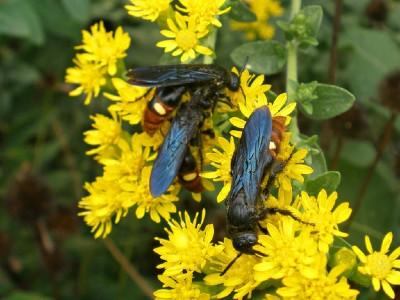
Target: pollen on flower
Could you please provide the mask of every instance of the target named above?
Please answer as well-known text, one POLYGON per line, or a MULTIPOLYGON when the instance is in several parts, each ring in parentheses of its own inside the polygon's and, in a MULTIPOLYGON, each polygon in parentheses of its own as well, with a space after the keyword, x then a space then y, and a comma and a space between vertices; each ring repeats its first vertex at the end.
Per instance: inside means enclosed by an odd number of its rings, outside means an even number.
POLYGON ((353 250, 361 262, 361 264, 358 268, 359 272, 368 276, 372 279, 372 285, 375 291, 379 291, 382 286, 384 291, 391 299, 395 299, 395 294, 391 285, 400 285, 400 247, 398 247, 390 254, 388 254, 393 238, 392 232, 388 232, 385 236, 382 242, 380 251, 374 251, 370 239, 366 234, 365 239, 365 243, 368 253, 369 254, 364 254, 357 246, 353 246, 353 250))
POLYGON ((167 22, 169 30, 161 30, 161 34, 170 39, 162 41, 157 43, 157 47, 164 48, 165 52, 172 52, 173 56, 181 56, 181 61, 184 62, 194 59, 197 53, 205 55, 212 55, 212 50, 200 44, 199 40, 207 35, 208 31, 205 29, 200 27, 194 18, 182 15, 176 11, 175 16, 175 21, 170 18, 167 19, 167 22))
POLYGON ((169 5, 172 0, 130 0, 131 5, 126 5, 125 7, 129 14, 135 17, 141 18, 153 22, 158 19, 161 14, 169 9, 169 5))
POLYGON ((223 244, 220 244, 224 247, 218 251, 217 254, 209 258, 210 268, 215 270, 216 272, 208 275, 204 278, 204 282, 208 285, 223 285, 224 287, 216 296, 218 299, 227 297, 234 291, 233 299, 243 299, 247 295, 251 298, 252 291, 260 284, 254 278, 254 273, 253 269, 256 264, 260 262, 260 258, 254 255, 248 255, 244 254, 240 256, 225 274, 221 275, 221 273, 230 262, 236 257, 238 253, 234 248, 231 240, 226 238, 225 237, 223 244))
POLYGON ((165 269, 164 275, 173 276, 180 274, 183 272, 201 272, 205 265, 208 257, 214 254, 215 248, 211 242, 214 232, 213 225, 209 224, 204 229, 201 229, 205 216, 205 212, 204 209, 200 220, 198 221, 199 216, 197 213, 192 222, 187 212, 184 213, 184 217, 180 216, 180 221, 172 220, 168 222, 169 226, 169 229, 165 229, 168 235, 168 239, 155 238, 160 242, 161 245, 153 250, 160 255, 161 259, 166 261, 156 267, 165 269))
POLYGON ((94 183, 85 183, 85 188, 89 193, 89 195, 81 199, 78 205, 81 208, 85 210, 78 215, 83 216, 88 226, 92 227, 91 231, 95 233, 95 238, 102 237, 106 237, 111 232, 112 226, 112 218, 115 217, 115 223, 118 223, 120 219, 128 213, 129 208, 134 205, 133 195, 129 193, 123 193, 119 185, 115 183, 115 182, 104 177, 98 177, 94 183))
POLYGON ((204 0, 200 1, 194 0, 178 0, 182 6, 177 6, 176 8, 184 13, 188 14, 190 16, 195 19, 196 23, 200 24, 201 27, 207 28, 211 24, 217 27, 221 27, 222 25, 220 21, 218 20, 218 16, 229 12, 230 7, 228 7, 221 9, 224 4, 225 4, 226 0, 204 0))
POLYGON ((346 221, 350 217, 351 209, 348 202, 342 203, 334 209, 334 206, 338 196, 336 192, 332 192, 329 196, 323 188, 319 193, 317 197, 310 196, 305 192, 303 191, 296 201, 297 201, 303 210, 302 218, 308 222, 313 224, 313 237, 318 243, 319 250, 324 253, 328 253, 329 247, 333 242, 335 236, 342 237, 346 237, 348 234, 339 230, 338 225, 346 221))
POLYGON ((259 235, 258 244, 253 248, 266 256, 261 257, 261 262, 254 266, 255 273, 254 277, 257 282, 262 282, 271 279, 280 279, 291 275, 297 272, 308 278, 315 278, 318 272, 317 268, 321 255, 318 251, 317 244, 310 235, 309 231, 301 229, 291 217, 282 217, 277 227, 271 223, 267 225, 268 235, 259 235))
POLYGON ((86 94, 85 103, 86 105, 90 104, 93 97, 97 97, 99 94, 102 86, 106 85, 106 77, 107 69, 97 62, 87 60, 83 54, 79 54, 73 59, 73 63, 77 66, 68 68, 66 71, 65 81, 68 83, 80 85, 69 93, 70 96, 78 96, 82 94, 86 94))
POLYGON ((231 186, 231 160, 233 155, 235 151, 235 144, 232 136, 229 141, 222 137, 218 137, 217 139, 220 149, 213 147, 212 152, 206 153, 206 158, 210 161, 210 165, 216 169, 215 171, 205 172, 201 173, 201 177, 211 179, 217 182, 223 182, 223 187, 219 193, 217 197, 217 202, 222 202, 227 196, 230 190, 231 186))
POLYGON ((141 122, 143 118, 143 113, 147 105, 148 100, 152 98, 155 92, 149 91, 145 88, 129 84, 124 80, 120 78, 112 78, 112 83, 117 91, 118 95, 114 95, 110 93, 104 93, 104 96, 109 99, 116 103, 109 106, 109 110, 119 114, 122 120, 128 121, 128 123, 133 125, 137 124, 141 122))
POLYGON ((201 287, 197 284, 193 282, 193 272, 186 272, 173 277, 165 275, 159 275, 158 278, 163 284, 163 289, 160 289, 154 292, 155 299, 158 300, 170 299, 173 300, 177 299, 186 300, 198 299, 199 300, 209 300, 210 296, 208 293, 202 292, 201 287))
POLYGON ((82 45, 76 46, 76 49, 84 50, 86 52, 81 54, 86 60, 98 63, 99 65, 107 68, 108 72, 111 76, 115 75, 117 71, 117 61, 127 56, 125 51, 129 48, 131 40, 129 35, 123 31, 122 27, 118 27, 114 34, 106 31, 102 21, 91 26, 91 32, 83 30, 82 34, 83 36, 82 45))
MULTIPOLYGON (((104 159, 105 154, 109 154, 109 148, 114 147, 118 142, 121 137, 122 130, 120 121, 117 118, 115 114, 112 114, 112 118, 108 118, 108 117, 101 114, 96 114, 95 116, 91 116, 91 118, 94 122, 92 126, 94 129, 89 130, 84 133, 84 140, 88 145, 98 146, 98 147, 88 151, 87 152, 88 155, 97 155, 97 158, 100 162, 103 157, 104 159)), ((114 153, 113 150, 111 153, 114 153)))

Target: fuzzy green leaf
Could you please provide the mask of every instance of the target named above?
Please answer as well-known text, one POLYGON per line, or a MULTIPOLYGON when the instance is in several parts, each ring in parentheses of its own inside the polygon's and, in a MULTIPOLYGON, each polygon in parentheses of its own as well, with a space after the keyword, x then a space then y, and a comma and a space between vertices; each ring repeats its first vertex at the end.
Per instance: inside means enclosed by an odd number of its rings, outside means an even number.
POLYGON ((309 102, 312 106, 312 113, 310 113, 310 109, 305 109, 304 106, 302 110, 305 115, 312 119, 321 120, 329 119, 341 114, 345 112, 352 107, 355 100, 355 96, 345 89, 337 86, 325 84, 318 83, 318 84, 314 92, 315 97, 316 98, 309 102))
POLYGON ((231 57, 235 64, 242 66, 247 62, 247 68, 254 72, 259 73, 268 74, 275 74, 281 71, 286 61, 286 48, 282 44, 277 41, 270 40, 272 41, 258 41, 244 44, 233 50, 231 57))
POLYGON ((306 189, 307 192, 311 195, 317 195, 321 189, 325 189, 328 193, 330 193, 336 190, 340 183, 341 177, 340 173, 336 171, 328 171, 311 180, 308 180, 305 185, 306 189))

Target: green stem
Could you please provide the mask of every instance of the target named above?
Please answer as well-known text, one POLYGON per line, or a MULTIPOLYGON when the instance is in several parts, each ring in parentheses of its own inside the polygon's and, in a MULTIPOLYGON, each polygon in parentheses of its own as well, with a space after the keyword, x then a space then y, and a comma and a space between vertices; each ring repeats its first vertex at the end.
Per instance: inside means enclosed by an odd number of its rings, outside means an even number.
MULTIPOLYGON (((295 85, 298 81, 297 64, 297 45, 296 41, 287 41, 287 61, 286 84, 286 88, 288 95, 288 103, 295 102, 295 95, 296 91, 295 89, 295 85)), ((292 133, 292 142, 296 144, 300 139, 299 134, 300 134, 298 126, 297 115, 293 115, 290 126, 290 130, 292 133)), ((291 3, 290 20, 292 20, 300 10, 301 6, 301 0, 292 0, 291 3)))

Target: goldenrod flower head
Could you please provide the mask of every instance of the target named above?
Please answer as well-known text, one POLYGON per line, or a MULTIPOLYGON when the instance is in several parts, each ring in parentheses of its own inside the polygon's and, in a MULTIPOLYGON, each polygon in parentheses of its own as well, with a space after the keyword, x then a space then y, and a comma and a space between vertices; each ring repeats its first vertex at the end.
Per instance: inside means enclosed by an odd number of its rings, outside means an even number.
MULTIPOLYGON (((264 105, 267 105, 267 98, 265 94, 272 86, 268 84, 264 84, 265 75, 259 75, 251 74, 246 68, 240 75, 240 89, 237 91, 232 91, 227 88, 225 90, 226 95, 230 98, 233 107, 237 108, 240 105, 245 106, 247 101, 253 103, 257 103, 257 107, 264 105)), ((239 72, 236 67, 232 68, 232 72, 239 75, 239 72)))
POLYGON ((120 185, 122 190, 125 190, 125 185, 129 191, 131 189, 130 185, 135 184, 139 179, 142 170, 150 157, 150 147, 142 147, 142 145, 139 134, 134 134, 129 141, 122 139, 118 142, 119 153, 118 157, 114 158, 105 159, 101 162, 104 164, 104 173, 107 178, 116 182, 120 185))
POLYGON ((115 215, 115 223, 118 223, 122 217, 126 216, 130 207, 134 205, 133 195, 129 193, 124 193, 116 182, 112 180, 108 180, 104 177, 98 177, 94 183, 85 183, 85 188, 89 193, 89 195, 81 199, 78 205, 81 208, 86 210, 78 214, 84 217, 84 221, 93 229, 90 231, 95 233, 95 238, 102 237, 106 237, 111 232, 112 226, 112 219, 115 215))
POLYGON ((312 277, 312 278, 303 276, 299 273, 294 273, 287 277, 283 278, 282 283, 283 281, 284 286, 277 289, 277 292, 284 300, 355 300, 359 292, 357 290, 351 289, 345 277, 339 277, 345 269, 345 267, 341 265, 332 268, 329 273, 325 272, 320 272, 317 277, 312 277))
POLYGON ((334 209, 334 206, 338 196, 336 192, 331 193, 328 197, 326 190, 322 189, 319 193, 317 197, 310 196, 305 192, 303 191, 297 200, 304 210, 302 218, 308 222, 313 224, 312 229, 313 235, 317 242, 318 242, 319 250, 324 253, 328 253, 329 247, 333 242, 334 236, 345 237, 349 234, 339 231, 338 224, 342 223, 350 217, 351 209, 348 202, 342 203, 334 209))
POLYGON ((127 121, 133 125, 140 123, 143 118, 143 114, 145 109, 147 105, 148 100, 151 99, 154 94, 153 92, 148 93, 148 89, 141 87, 129 84, 124 80, 120 78, 112 78, 112 83, 117 91, 118 95, 114 95, 109 93, 104 93, 104 96, 109 99, 116 102, 115 104, 109 106, 109 110, 117 113, 122 119, 127 121))
POLYGON ((249 5, 250 10, 256 15, 257 20, 253 22, 243 22, 231 21, 231 29, 236 30, 245 31, 247 39, 254 40, 258 38, 263 39, 270 39, 274 36, 275 32, 275 28, 271 25, 268 22, 271 17, 281 16, 283 13, 283 9, 281 5, 279 0, 245 0, 249 5))
POLYGON ((159 275, 158 278, 163 284, 164 289, 160 289, 154 292, 155 300, 162 300, 166 299, 177 300, 175 299, 184 300, 210 300, 210 295, 201 291, 200 286, 193 283, 193 272, 186 272, 188 273, 183 273, 176 276, 172 277, 165 275, 159 275))
POLYGON ((165 262, 157 266, 157 268, 165 268, 164 275, 173 276, 185 272, 189 272, 193 271, 197 272, 201 272, 205 265, 208 257, 212 256, 216 250, 215 249, 211 242, 214 234, 214 229, 212 224, 208 224, 203 231, 201 228, 205 217, 205 210, 203 209, 201 219, 197 223, 199 215, 197 212, 192 222, 189 215, 186 211, 183 218, 179 213, 180 222, 174 220, 168 221, 169 229, 164 228, 168 235, 168 239, 155 238, 160 242, 161 246, 154 249, 154 250, 165 262))
POLYGON ((168 131, 170 126, 170 122, 164 122, 160 127, 153 135, 149 135, 148 133, 144 132, 140 133, 141 141, 144 146, 150 147, 154 149, 158 149, 164 141, 166 135, 168 131))
MULTIPOLYGON (((296 106, 296 103, 293 102, 286 105, 287 99, 287 93, 283 93, 278 95, 275 100, 271 103, 267 102, 266 97, 265 99, 261 97, 255 98, 247 98, 246 96, 246 100, 243 104, 239 102, 239 108, 241 113, 245 118, 245 119, 234 117, 230 119, 231 124, 238 128, 243 129, 246 123, 246 118, 247 120, 256 108, 267 105, 271 113, 271 117, 281 116, 286 118, 285 126, 289 124, 291 119, 289 115, 292 113, 296 106)), ((236 137, 240 137, 242 132, 243 131, 233 130, 229 133, 236 137)))
POLYGON ((209 285, 223 285, 224 289, 215 296, 219 299, 226 297, 233 292, 235 293, 232 299, 242 299, 247 295, 251 296, 252 291, 260 284, 254 280, 253 272, 254 274, 253 268, 260 260, 260 258, 254 255, 248 255, 244 254, 239 257, 224 275, 220 274, 230 262, 236 257, 238 253, 234 248, 230 239, 225 238, 223 245, 224 249, 218 252, 218 254, 210 258, 210 264, 216 269, 217 273, 208 274, 204 279, 205 283, 209 285))
POLYGON ((217 202, 219 203, 223 201, 227 196, 230 190, 231 186, 231 163, 232 157, 235 151, 235 144, 232 136, 229 141, 222 137, 218 137, 217 139, 220 149, 214 147, 211 153, 206 153, 206 158, 210 161, 210 165, 217 169, 214 171, 200 173, 203 178, 207 178, 217 182, 219 181, 223 182, 223 187, 219 193, 217 197, 217 202))
POLYGON ((224 9, 221 9, 225 2, 225 0, 201 0, 203 1, 195 0, 179 0, 179 2, 185 7, 177 6, 177 9, 183 12, 193 18, 197 24, 201 24, 206 29, 210 23, 211 24, 217 27, 221 27, 222 25, 220 21, 218 20, 218 16, 226 13, 230 10, 230 6, 224 9))
POLYGON ((284 163, 284 166, 281 172, 278 173, 275 179, 275 185, 281 187, 288 192, 292 191, 291 179, 298 181, 299 183, 303 183, 304 179, 303 175, 307 175, 313 172, 313 168, 305 164, 304 165, 304 160, 308 153, 307 149, 300 149, 294 152, 294 146, 290 145, 290 141, 291 133, 284 133, 283 136, 276 159, 284 163))
POLYGON ((153 22, 160 16, 160 14, 168 10, 171 0, 130 0, 131 5, 126 5, 125 7, 129 14, 135 17, 141 18, 153 22))
POLYGON ((143 218, 145 213, 149 213, 151 218, 154 222, 159 223, 161 219, 160 220, 160 216, 166 220, 170 220, 170 214, 176 212, 176 208, 174 202, 179 200, 177 196, 179 192, 179 188, 174 185, 170 186, 167 193, 155 198, 154 199, 150 192, 149 185, 151 170, 151 166, 147 166, 142 169, 140 180, 135 184, 125 184, 123 188, 133 193, 134 193, 135 204, 137 205, 136 212, 136 217, 139 219, 143 218))
POLYGON ((85 30, 82 32, 83 38, 83 44, 76 47, 76 49, 81 49, 87 52, 80 55, 82 55, 88 61, 96 62, 101 66, 106 68, 108 72, 111 76, 115 75, 117 71, 117 61, 127 56, 125 51, 129 48, 131 40, 129 34, 123 31, 122 27, 118 27, 114 34, 106 31, 102 21, 91 26, 91 32, 85 30))
POLYGON ((372 279, 372 284, 375 291, 380 291, 381 285, 384 291, 391 299, 395 299, 395 294, 391 286, 392 285, 400 285, 400 259, 398 259, 400 255, 400 247, 398 247, 390 254, 388 254, 393 238, 392 232, 388 232, 385 236, 381 244, 380 251, 374 251, 370 239, 367 234, 365 237, 365 244, 368 252, 367 256, 356 246, 351 247, 361 262, 362 265, 358 267, 359 272, 368 276, 372 279))
POLYGON ((121 137, 122 130, 121 126, 121 122, 117 119, 116 115, 112 113, 112 119, 106 116, 101 114, 97 114, 90 117, 93 121, 92 127, 95 128, 84 132, 84 140, 88 145, 99 146, 93 149, 86 152, 89 155, 93 155, 97 154, 99 159, 101 159, 103 153, 107 153, 108 148, 115 146, 117 144, 121 137))
POLYGON ((291 275, 298 272, 309 278, 316 278, 318 271, 314 266, 318 263, 320 254, 318 252, 317 245, 306 229, 299 232, 299 227, 294 220, 289 217, 283 217, 277 227, 272 224, 267 224, 267 228, 269 235, 259 235, 258 245, 253 246, 255 250, 266 255, 259 264, 254 267, 255 272, 254 277, 256 281, 261 282, 271 279, 280 279, 291 275))
POLYGON ((161 30, 161 34, 171 39, 158 42, 155 46, 163 48, 165 52, 172 52, 173 57, 181 55, 181 61, 184 62, 195 58, 197 53, 205 55, 212 55, 213 51, 205 46, 201 45, 199 40, 207 35, 208 31, 200 27, 194 18, 181 15, 180 13, 176 12, 175 15, 175 22, 170 18, 167 19, 169 30, 161 30))
POLYGON ((102 86, 106 84, 106 77, 107 69, 103 67, 97 62, 90 61, 86 59, 84 54, 77 54, 73 61, 76 66, 68 68, 66 71, 65 82, 73 84, 77 84, 80 86, 69 92, 69 96, 78 96, 82 94, 86 94, 85 103, 86 105, 90 104, 93 97, 97 97, 99 94, 102 86))

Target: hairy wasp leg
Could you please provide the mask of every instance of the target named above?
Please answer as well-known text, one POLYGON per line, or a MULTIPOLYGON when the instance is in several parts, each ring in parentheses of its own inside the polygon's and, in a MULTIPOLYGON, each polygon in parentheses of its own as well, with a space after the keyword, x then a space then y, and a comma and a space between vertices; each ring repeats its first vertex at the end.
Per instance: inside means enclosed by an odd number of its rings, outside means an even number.
POLYGON ((275 208, 266 208, 262 210, 258 216, 259 220, 263 220, 268 214, 276 214, 278 213, 282 215, 289 216, 295 220, 303 224, 310 225, 316 225, 312 223, 306 222, 302 220, 291 212, 291 211, 285 209, 275 208))

